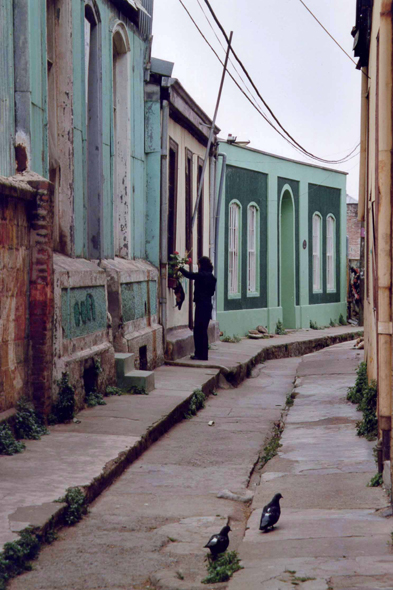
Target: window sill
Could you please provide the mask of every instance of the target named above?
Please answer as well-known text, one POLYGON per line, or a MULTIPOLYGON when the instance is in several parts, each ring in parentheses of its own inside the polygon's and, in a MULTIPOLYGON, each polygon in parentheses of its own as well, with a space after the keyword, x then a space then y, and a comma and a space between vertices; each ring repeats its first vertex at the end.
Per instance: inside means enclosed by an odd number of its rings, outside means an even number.
POLYGON ((240 293, 232 294, 234 293, 229 294, 228 292, 228 299, 232 300, 233 299, 241 299, 241 295, 240 293))
POLYGON ((260 295, 260 293, 258 292, 247 292, 247 297, 253 298, 252 297, 253 297, 256 298, 254 297, 259 297, 260 295))

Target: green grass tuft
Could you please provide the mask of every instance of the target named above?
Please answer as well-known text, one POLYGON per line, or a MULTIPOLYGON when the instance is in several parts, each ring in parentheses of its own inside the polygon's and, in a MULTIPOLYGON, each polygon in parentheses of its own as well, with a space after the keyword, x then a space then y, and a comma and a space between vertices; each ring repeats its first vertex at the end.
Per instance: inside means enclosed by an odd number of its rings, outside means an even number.
POLYGON ((226 552, 222 554, 214 561, 208 555, 208 576, 202 580, 202 584, 214 584, 228 581, 235 572, 244 568, 240 564, 240 560, 236 551, 232 551, 230 552, 226 552))

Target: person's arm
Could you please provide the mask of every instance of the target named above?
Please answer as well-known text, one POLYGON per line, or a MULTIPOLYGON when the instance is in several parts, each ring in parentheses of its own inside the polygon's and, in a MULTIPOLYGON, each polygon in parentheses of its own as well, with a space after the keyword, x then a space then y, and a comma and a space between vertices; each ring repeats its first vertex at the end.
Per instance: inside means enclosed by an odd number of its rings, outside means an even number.
POLYGON ((197 277, 198 273, 188 271, 183 267, 179 267, 179 271, 187 278, 193 280, 195 280, 197 277))

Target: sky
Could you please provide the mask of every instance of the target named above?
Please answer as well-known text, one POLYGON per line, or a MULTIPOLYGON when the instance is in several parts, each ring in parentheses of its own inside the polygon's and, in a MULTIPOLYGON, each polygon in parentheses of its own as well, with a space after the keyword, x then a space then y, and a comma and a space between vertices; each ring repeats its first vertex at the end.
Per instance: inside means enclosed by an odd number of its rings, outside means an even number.
MULTIPOLYGON (((211 5, 228 34, 233 29, 233 47, 247 69, 263 97, 282 124, 297 141, 310 152, 322 158, 337 160, 350 152, 360 141, 360 101, 361 73, 350 60, 328 36, 298 0, 210 0, 211 5)), ((213 116, 222 70, 222 66, 203 39, 178 0, 155 0, 153 24, 153 57, 175 62, 173 74, 211 119, 213 116)), ((259 115, 227 75, 216 122, 221 131, 219 136, 225 139, 230 132, 240 140, 251 140, 250 147, 306 162, 311 162, 284 141, 259 115)), ((355 23, 356 0, 305 0, 306 4, 346 51, 353 57, 351 29, 355 23)), ((182 0, 222 60, 225 54, 196 0, 182 0)), ((347 172, 347 192, 358 200, 359 156, 341 165, 321 164, 327 167, 347 172)), ((223 45, 225 41, 213 22, 204 0, 199 0, 223 45)), ((229 69, 237 77, 230 63, 229 69)), ((239 72, 240 68, 232 58, 239 72)))

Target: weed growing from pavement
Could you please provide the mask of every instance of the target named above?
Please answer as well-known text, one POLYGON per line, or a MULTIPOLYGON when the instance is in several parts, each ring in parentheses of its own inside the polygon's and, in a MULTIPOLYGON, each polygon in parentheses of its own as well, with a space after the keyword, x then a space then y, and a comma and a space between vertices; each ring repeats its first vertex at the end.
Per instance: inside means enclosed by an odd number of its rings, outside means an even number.
POLYGON ((39 440, 44 435, 49 434, 48 430, 44 424, 42 419, 37 415, 31 402, 27 398, 23 397, 17 402, 17 412, 15 418, 15 423, 14 427, 16 438, 21 439, 26 439, 39 440))
POLYGON ((338 322, 341 325, 347 325, 347 322, 344 317, 342 313, 341 313, 339 317, 338 322))
POLYGON ((59 388, 57 400, 53 406, 51 415, 49 417, 49 423, 54 424, 68 422, 73 419, 75 410, 75 391, 73 386, 69 382, 69 376, 68 372, 63 372, 61 379, 56 382, 59 388))
POLYGON ((184 574, 183 576, 182 572, 178 571, 176 571, 176 575, 178 579, 183 580, 184 580, 184 574))
POLYGON ((277 335, 285 335, 287 334, 284 328, 283 324, 279 319, 276 324, 275 333, 277 335))
POLYGON ((291 393, 287 394, 286 401, 286 407, 289 408, 293 406, 295 398, 297 397, 297 393, 294 391, 291 393))
POLYGON ((377 487, 382 486, 383 482, 383 478, 382 473, 377 473, 372 477, 370 481, 367 485, 367 487, 377 487))
POLYGON ((100 393, 95 389, 94 390, 90 392, 85 395, 85 404, 89 407, 94 407, 98 405, 106 405, 106 403, 104 399, 102 394, 100 393))
POLYGON ((367 362, 361 362, 358 367, 357 372, 357 377, 354 386, 349 388, 347 394, 347 400, 355 404, 359 404, 363 396, 363 389, 367 386, 368 382, 367 371, 367 362))
POLYGON ((24 443, 18 442, 15 438, 8 424, 4 423, 5 424, 0 425, 0 455, 11 455, 16 454, 22 452, 25 448, 24 443))
POLYGON ((337 323, 332 319, 330 319, 329 326, 332 327, 336 327, 337 325, 337 323))
POLYGON ((213 584, 228 581, 235 572, 244 568, 240 564, 240 560, 236 551, 232 551, 230 552, 226 552, 220 555, 217 559, 213 560, 210 556, 207 556, 208 566, 207 564, 208 576, 202 580, 202 584, 213 584))
POLYGON ((24 572, 32 569, 31 563, 37 556, 40 549, 40 541, 37 536, 33 533, 31 529, 26 529, 20 533, 20 537, 17 541, 9 542, 5 544, 2 552, 0 552, 0 590, 5 590, 8 581, 18 575, 24 572))
POLYGON ((224 335, 220 337, 221 342, 235 343, 239 343, 241 341, 241 337, 240 337, 236 334, 232 336, 228 336, 224 334, 224 335))
POLYGON ((115 386, 107 386, 105 394, 105 396, 121 396, 126 394, 127 392, 124 390, 115 386))
POLYGON ((363 413, 363 419, 356 424, 358 436, 363 436, 368 440, 375 440, 378 433, 378 425, 376 413, 377 401, 377 386, 375 380, 368 384, 367 369, 367 363, 361 362, 357 370, 357 378, 354 386, 348 389, 347 400, 359 405, 357 409, 363 413))
POLYGON ((183 416, 187 419, 190 419, 197 414, 198 410, 204 408, 205 404, 206 397, 201 389, 195 389, 190 401, 187 413, 183 416))
POLYGON ((261 467, 262 467, 275 456, 277 455, 278 449, 282 446, 280 442, 281 437, 284 429, 284 423, 280 420, 274 424, 272 436, 266 445, 263 450, 263 454, 261 458, 261 467))
POLYGON ((82 518, 87 512, 86 498, 83 492, 80 488, 76 487, 74 488, 68 488, 64 497, 58 499, 57 502, 65 502, 67 506, 66 512, 64 517, 67 524, 71 526, 79 522, 82 518))

